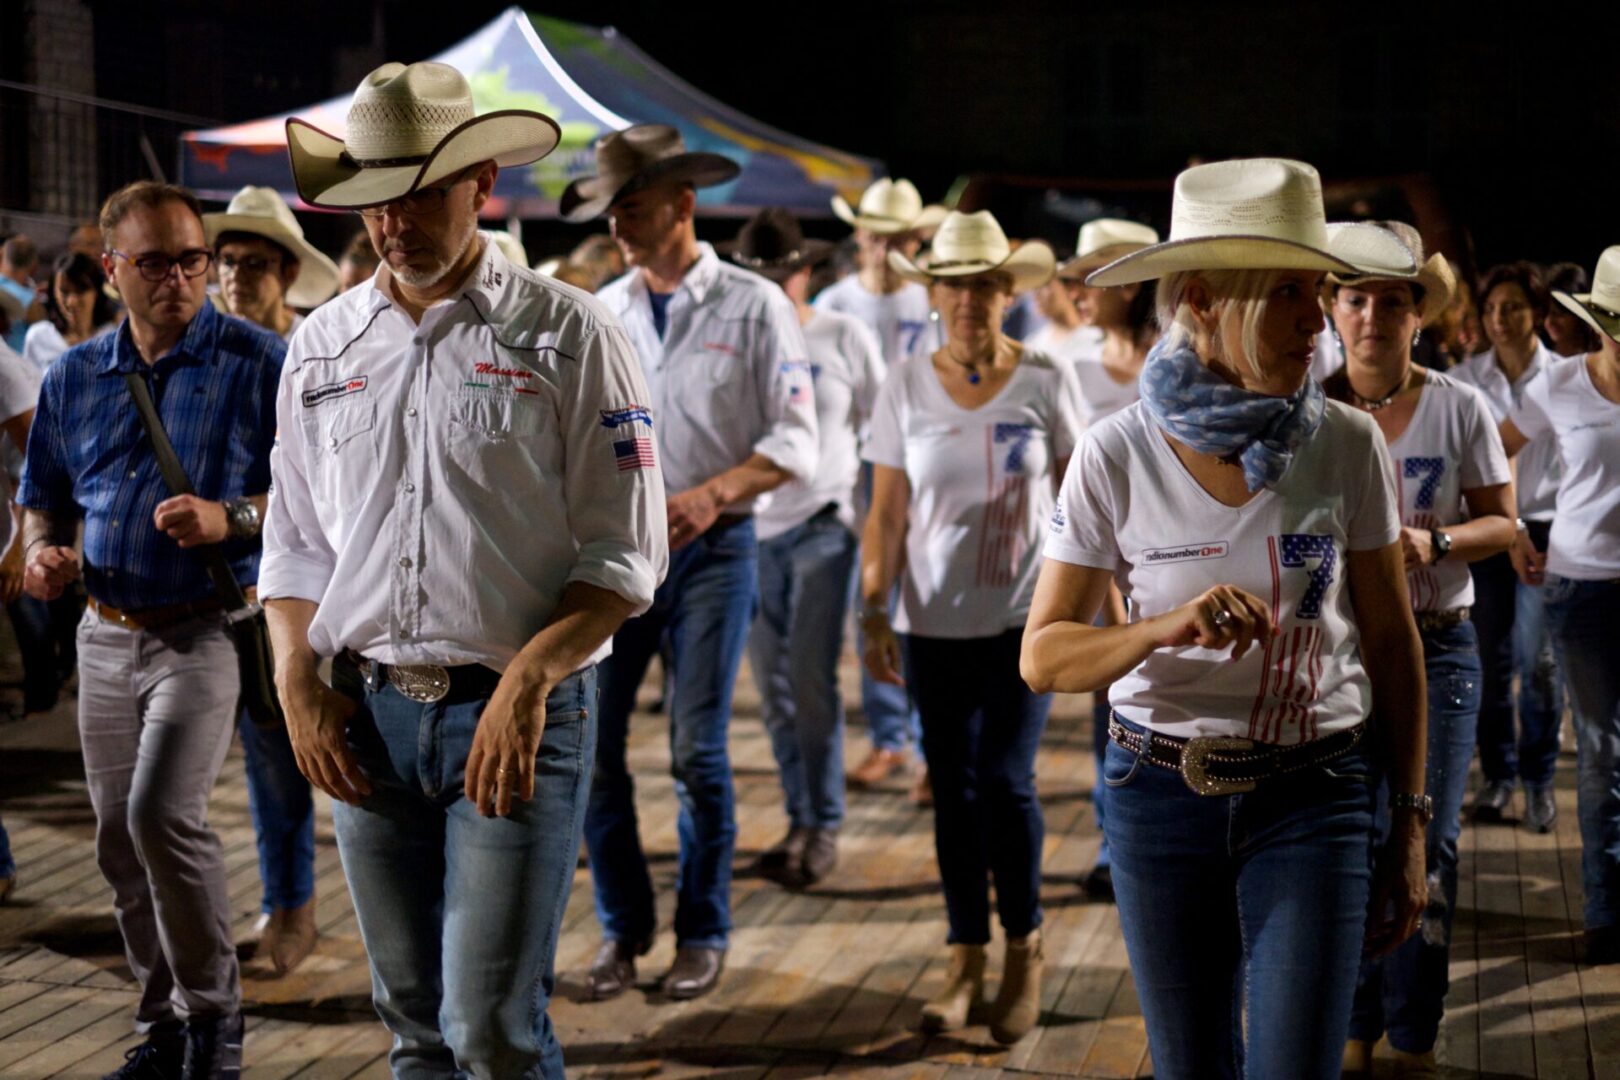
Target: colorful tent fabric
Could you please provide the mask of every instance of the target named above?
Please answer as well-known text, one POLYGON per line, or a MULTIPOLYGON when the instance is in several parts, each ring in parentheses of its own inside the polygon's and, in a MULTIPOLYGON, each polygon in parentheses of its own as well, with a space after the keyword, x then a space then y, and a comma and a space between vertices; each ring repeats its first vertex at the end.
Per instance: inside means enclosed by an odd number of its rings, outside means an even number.
MULTIPOLYGON (((839 192, 852 201, 884 171, 882 162, 832 149, 774 129, 711 98, 676 77, 611 28, 599 29, 538 15, 512 7, 475 34, 431 59, 452 65, 468 76, 477 112, 515 108, 538 110, 554 117, 562 128, 562 143, 550 156, 529 167, 503 171, 485 217, 555 217, 557 198, 570 180, 595 172, 591 143, 606 131, 644 122, 670 123, 680 128, 689 148, 723 154, 743 164, 742 173, 730 183, 698 192, 702 212, 745 215, 765 206, 786 206, 802 216, 828 216, 830 196, 839 192)), ((182 138, 180 180, 205 198, 225 200, 248 183, 273 187, 298 206, 286 155, 285 120, 295 115, 333 133, 343 132, 349 94, 290 112, 221 128, 186 132, 182 138)))

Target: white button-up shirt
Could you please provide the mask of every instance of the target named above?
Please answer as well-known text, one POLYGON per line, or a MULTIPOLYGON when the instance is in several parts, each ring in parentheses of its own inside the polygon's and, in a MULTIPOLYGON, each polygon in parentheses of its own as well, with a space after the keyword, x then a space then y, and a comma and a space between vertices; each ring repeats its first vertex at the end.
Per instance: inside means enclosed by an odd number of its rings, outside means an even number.
POLYGON ((645 611, 668 566, 664 488, 655 458, 646 384, 625 331, 598 301, 578 290, 512 264, 486 239, 480 263, 461 292, 426 309, 418 325, 393 302, 388 270, 317 309, 300 328, 288 350, 278 400, 279 429, 259 582, 261 598, 303 598, 320 604, 308 637, 317 654, 332 655, 347 647, 383 663, 484 664, 500 671, 550 618, 567 583, 581 581, 612 591, 645 611))
MULTIPOLYGON (((1494 348, 1461 361, 1447 373, 1453 378, 1479 389, 1485 397, 1494 421, 1499 424, 1517 408, 1527 385, 1543 368, 1565 361, 1539 340, 1529 363, 1518 379, 1510 383, 1497 361, 1494 348)), ((1549 431, 1529 443, 1518 456, 1516 491, 1517 510, 1520 517, 1529 520, 1552 521, 1563 470, 1554 434, 1549 431)))
MULTIPOLYGON (((657 335, 644 274, 637 270, 605 286, 597 297, 621 319, 639 357, 652 398, 660 460, 667 489, 672 495, 692 488, 760 454, 798 479, 814 475, 817 459, 817 421, 805 341, 794 306, 777 285, 752 272, 719 260, 710 244, 699 244, 701 254, 669 301, 665 337, 657 335)), ((744 500, 725 508, 727 513, 751 513, 754 500, 744 500)))

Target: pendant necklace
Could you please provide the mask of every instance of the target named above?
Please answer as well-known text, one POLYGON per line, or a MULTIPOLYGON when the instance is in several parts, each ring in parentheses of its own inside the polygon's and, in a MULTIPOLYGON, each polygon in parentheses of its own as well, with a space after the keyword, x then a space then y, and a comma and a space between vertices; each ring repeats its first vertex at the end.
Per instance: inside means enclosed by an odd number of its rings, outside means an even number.
POLYGON ((1347 376, 1345 384, 1350 385, 1350 392, 1357 405, 1369 412, 1379 411, 1386 407, 1407 388, 1412 368, 1409 363, 1395 386, 1387 394, 1380 398, 1366 398, 1359 394, 1350 383, 1347 376))
MULTIPOLYGON (((968 381, 972 385, 978 385, 982 380, 982 376, 978 370, 976 363, 960 360, 946 348, 944 352, 947 358, 963 370, 968 381)), ((994 361, 992 357, 992 366, 994 361)))

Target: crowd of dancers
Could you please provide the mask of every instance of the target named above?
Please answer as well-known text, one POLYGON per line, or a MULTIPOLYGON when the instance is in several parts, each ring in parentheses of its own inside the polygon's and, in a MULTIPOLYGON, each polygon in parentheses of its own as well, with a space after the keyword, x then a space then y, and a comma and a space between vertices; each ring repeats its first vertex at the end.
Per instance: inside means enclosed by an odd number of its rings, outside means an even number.
MULTIPOLYGON (((1574 714, 1587 964, 1620 962, 1620 247, 1594 269, 1503 264, 1471 286, 1405 222, 1327 223, 1316 170, 1282 158, 1197 164, 1176 178, 1166 238, 1135 220, 1095 219, 1061 262, 1045 242, 1011 240, 992 214, 927 206, 912 183, 885 179, 832 209, 853 229, 850 273, 785 210, 761 211, 726 245, 697 241, 696 192, 739 171, 659 124, 614 131, 595 146, 597 172, 562 193, 561 216, 610 230, 534 270, 514 237, 477 228, 499 171, 539 160, 560 137, 550 117, 520 109, 475 116, 466 80, 451 66, 384 64, 356 89, 343 137, 289 120, 288 154, 303 203, 357 213, 364 229, 336 262, 312 246, 281 195, 251 187, 214 213, 181 188, 145 180, 120 189, 41 278, 29 240, 7 241, 0 271, 0 411, 18 479, 0 581, 27 667, 26 709, 47 709, 74 668, 99 863, 141 994, 122 1080, 234 1076, 243 1063, 240 975, 209 796, 234 734, 242 738, 264 890, 257 956, 284 975, 316 948, 313 787, 326 792, 396 1076, 562 1077, 563 1053, 547 1015, 558 930, 583 840, 603 940, 581 981, 611 1011, 660 929, 625 750, 638 687, 660 656, 679 820, 672 963, 657 988, 670 1001, 706 995, 724 978, 737 824, 727 740, 733 688, 746 650, 780 776, 787 831, 755 868, 790 889, 836 874, 846 792, 902 775, 933 814, 949 973, 920 1020, 932 1032, 984 1019, 997 1043, 1014 1044, 1040 1022, 1043 830, 1035 767, 1052 692, 1093 693, 1101 854, 1084 887, 1117 907, 1158 1077, 1365 1075, 1386 1037, 1402 1076, 1436 1075, 1463 816, 1507 822, 1550 831, 1565 700, 1574 714), (846 775, 837 667, 853 605, 871 748, 846 775), (995 923, 1004 952, 993 994, 984 984, 995 923), (1469 803, 1467 775, 1477 745, 1485 781, 1469 803)), ((18 879, 0 832, 0 899, 18 879)))

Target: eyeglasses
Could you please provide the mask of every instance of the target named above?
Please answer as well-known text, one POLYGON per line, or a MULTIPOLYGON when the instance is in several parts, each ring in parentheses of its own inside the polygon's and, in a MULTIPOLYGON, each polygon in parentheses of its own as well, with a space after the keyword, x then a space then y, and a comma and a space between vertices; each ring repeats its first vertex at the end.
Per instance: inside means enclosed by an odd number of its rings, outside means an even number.
POLYGON ((269 258, 261 256, 250 256, 239 258, 228 256, 218 258, 218 266, 221 274, 242 274, 252 276, 261 275, 274 268, 279 267, 281 260, 277 258, 269 258))
POLYGON ((177 265, 185 278, 196 278, 205 273, 213 258, 213 253, 206 249, 188 249, 175 258, 161 253, 150 253, 135 257, 116 250, 109 250, 109 254, 123 259, 136 268, 142 278, 152 283, 163 282, 177 265))
POLYGON ((454 187, 483 167, 481 163, 458 173, 443 186, 417 190, 384 204, 359 209, 357 213, 364 218, 373 219, 381 218, 388 209, 393 208, 396 213, 411 216, 427 215, 442 209, 448 194, 454 187))

